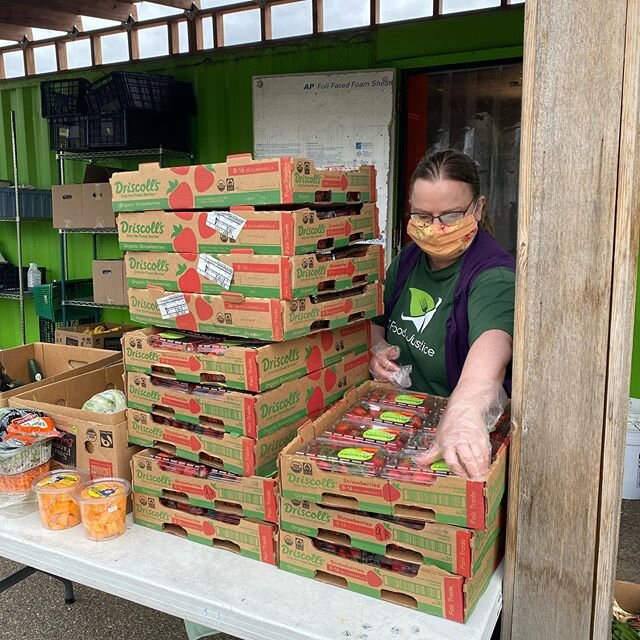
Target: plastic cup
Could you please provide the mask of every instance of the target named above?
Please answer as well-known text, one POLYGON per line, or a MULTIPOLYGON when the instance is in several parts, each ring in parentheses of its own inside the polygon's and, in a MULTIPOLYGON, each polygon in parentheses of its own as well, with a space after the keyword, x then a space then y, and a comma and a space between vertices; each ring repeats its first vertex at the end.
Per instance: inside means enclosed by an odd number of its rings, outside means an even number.
POLYGON ((48 461, 31 469, 10 475, 0 475, 0 494, 8 494, 12 495, 19 494, 27 494, 31 491, 34 480, 50 469, 50 461, 48 461))
POLYGON ((51 471, 37 478, 33 484, 33 489, 36 494, 42 524, 45 528, 53 530, 61 530, 73 527, 80 523, 80 510, 75 497, 75 492, 78 486, 90 479, 88 473, 74 469, 64 469, 51 471))
POLYGON ((90 539, 96 541, 104 541, 116 538, 125 533, 126 519, 127 498, 131 490, 131 486, 129 482, 123 479, 110 477, 92 481, 80 485, 76 491, 76 499, 79 503, 81 516, 85 534, 90 539))

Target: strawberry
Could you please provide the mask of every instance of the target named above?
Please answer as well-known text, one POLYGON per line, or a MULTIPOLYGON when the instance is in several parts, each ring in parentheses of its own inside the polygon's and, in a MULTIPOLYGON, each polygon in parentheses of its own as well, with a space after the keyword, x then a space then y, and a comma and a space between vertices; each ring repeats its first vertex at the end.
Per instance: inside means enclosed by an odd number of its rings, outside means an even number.
POLYGON ((201 449, 201 445, 199 441, 195 435, 190 437, 190 447, 192 451, 197 452, 201 449))
POLYGON ((353 308, 353 304, 351 300, 346 300, 344 306, 344 312, 345 314, 349 314, 353 308))
POLYGON ((391 484, 386 484, 383 488, 383 498, 387 503, 392 503, 398 500, 402 496, 399 490, 391 484))
POLYGON ((366 579, 369 586, 375 589, 380 587, 383 585, 383 581, 381 577, 376 573, 372 570, 369 570, 366 575, 366 579))
POLYGON ((168 192, 169 196, 168 201, 170 209, 194 209, 194 198, 191 188, 188 183, 184 182, 170 180, 168 192))
POLYGON ((337 375, 331 368, 325 369, 324 380, 325 391, 329 392, 333 389, 337 382, 337 375))
POLYGON ((324 352, 327 352, 331 350, 334 344, 332 332, 328 331, 322 331, 320 334, 321 342, 324 352))
POLYGON ((199 371, 201 368, 201 363, 195 356, 191 356, 189 359, 188 364, 189 370, 193 372, 199 371))
POLYGON ((324 408, 325 404, 324 396, 323 392, 321 388, 316 386, 317 387, 307 389, 307 399, 306 404, 307 414, 311 414, 319 411, 324 408))
POLYGON ((178 218, 182 220, 189 221, 193 219, 194 213, 192 212, 179 211, 174 213, 174 215, 178 218))
POLYGON ((209 501, 209 502, 213 502, 217 496, 217 494, 214 488, 210 485, 205 485, 203 491, 205 499, 209 501))
POLYGON ((200 320, 207 321, 213 316, 214 312, 212 307, 204 298, 198 297, 195 302, 196 312, 197 315, 200 320))
POLYGON ((198 246, 197 239, 192 229, 185 228, 181 225, 174 225, 171 237, 173 240, 173 247, 176 253, 187 254, 189 253, 194 254, 198 252, 198 246))
POLYGON ((199 415, 202 409, 200 404, 195 398, 191 398, 189 402, 189 411, 194 415, 199 415))
POLYGON ((316 345, 312 347, 307 347, 305 355, 307 371, 308 372, 316 371, 322 368, 323 364, 322 354, 319 347, 316 345))
POLYGON ((205 519, 202 525, 202 530, 205 535, 209 537, 214 537, 216 532, 216 529, 212 523, 205 519))
POLYGON ((392 533, 382 524, 377 524, 375 527, 375 539, 381 542, 385 542, 392 538, 392 533))
POLYGON ((191 167, 189 166, 184 166, 180 167, 173 167, 169 169, 174 173, 178 175, 188 175, 189 172, 191 167))
POLYGON ((190 311, 189 313, 175 318, 176 329, 177 328, 184 331, 191 331, 198 332, 198 324, 195 318, 190 311))
POLYGON ((200 238, 207 239, 215 235, 216 231, 215 229, 207 225, 207 213, 200 213, 198 219, 198 229, 200 238))
POLYGON ((192 267, 187 268, 186 264, 182 263, 178 265, 177 274, 179 277, 177 283, 179 291, 194 293, 201 293, 201 279, 196 269, 192 267))
POLYGON ((215 175, 202 165, 198 165, 195 170, 194 175, 194 182, 197 193, 202 193, 208 191, 214 183, 215 179, 215 175))

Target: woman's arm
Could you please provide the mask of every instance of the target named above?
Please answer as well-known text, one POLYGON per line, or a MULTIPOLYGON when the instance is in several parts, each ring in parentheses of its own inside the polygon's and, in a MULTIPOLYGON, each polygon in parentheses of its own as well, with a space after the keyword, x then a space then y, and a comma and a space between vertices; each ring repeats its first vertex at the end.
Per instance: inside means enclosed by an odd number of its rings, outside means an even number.
POLYGON ((492 329, 481 334, 471 347, 464 364, 459 383, 467 379, 487 379, 502 384, 504 380, 506 369, 512 357, 512 337, 504 331, 497 329, 492 329))

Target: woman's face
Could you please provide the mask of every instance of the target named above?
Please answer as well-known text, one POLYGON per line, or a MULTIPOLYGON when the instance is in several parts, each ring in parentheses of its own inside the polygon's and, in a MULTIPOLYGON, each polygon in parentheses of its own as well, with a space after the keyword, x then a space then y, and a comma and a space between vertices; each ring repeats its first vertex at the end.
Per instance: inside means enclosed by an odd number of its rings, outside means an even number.
POLYGON ((418 214, 431 214, 434 218, 433 225, 439 222, 435 218, 448 213, 459 212, 472 213, 479 222, 485 203, 485 197, 481 196, 474 200, 472 189, 470 185, 464 182, 446 179, 434 181, 429 181, 422 179, 417 179, 414 184, 410 197, 411 213, 418 214))

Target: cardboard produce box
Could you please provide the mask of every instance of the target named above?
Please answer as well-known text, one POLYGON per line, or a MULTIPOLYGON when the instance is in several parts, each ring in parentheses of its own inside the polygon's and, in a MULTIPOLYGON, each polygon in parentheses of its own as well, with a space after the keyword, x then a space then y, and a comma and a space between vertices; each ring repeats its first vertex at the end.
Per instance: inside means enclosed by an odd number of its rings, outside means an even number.
POLYGON ((271 205, 305 203, 376 202, 376 174, 374 166, 364 165, 355 170, 319 170, 311 159, 284 157, 272 159, 253 160, 250 154, 228 156, 225 163, 166 168, 161 168, 159 163, 140 164, 138 171, 117 173, 111 179, 113 209, 117 211, 142 211, 152 209, 180 210, 185 209, 218 208, 241 204, 256 205, 271 205))
MULTIPOLYGON (((355 560, 318 549, 316 540, 303 535, 280 530, 279 539, 279 567, 295 574, 325 582, 380 599, 416 609, 420 611, 462 623, 467 621, 502 557, 502 545, 499 539, 485 551, 484 557, 480 559, 476 575, 471 579, 449 573, 436 567, 420 565, 415 575, 406 575, 372 564, 361 563, 355 560)), ((337 542, 333 538, 327 537, 328 542, 337 542)))
POLYGON ((130 408, 151 412, 159 408, 170 411, 176 420, 217 429, 229 433, 257 439, 267 436, 319 409, 334 403, 342 398, 346 389, 368 379, 369 352, 359 354, 349 354, 335 364, 256 395, 237 391, 199 387, 195 393, 190 383, 153 378, 145 374, 128 372, 126 376, 127 384, 127 401, 130 408))
POLYGON ((57 328, 55 334, 56 344, 60 344, 79 347, 88 347, 118 351, 122 351, 122 343, 121 339, 124 333, 135 328, 133 327, 120 324, 104 322, 100 322, 70 327, 65 327, 57 328))
POLYGON ((124 306, 128 306, 128 300, 124 260, 94 260, 92 265, 93 269, 93 281, 94 301, 100 304, 124 306))
POLYGON ((73 466, 89 471, 94 478, 112 476, 130 479, 130 459, 140 448, 128 445, 126 411, 110 414, 103 414, 82 410, 82 405, 94 395, 108 389, 123 389, 123 367, 121 363, 40 387, 11 398, 9 406, 35 409, 43 412, 52 418, 57 429, 65 433, 62 438, 53 441, 52 457, 66 466, 73 466))
POLYGON ((341 536, 349 546, 391 558, 438 567, 455 574, 470 578, 478 572, 485 552, 502 532, 505 518, 503 510, 497 511, 486 531, 479 531, 435 523, 387 518, 361 512, 334 509, 306 501, 293 500, 282 498, 280 504, 280 525, 283 530, 313 538, 318 538, 327 532, 341 536))
POLYGON ((59 229, 93 229, 116 228, 115 215, 112 206, 112 200, 111 187, 108 181, 114 170, 89 164, 86 169, 83 184, 57 185, 52 186, 52 205, 53 227, 59 229))
POLYGON ((473 529, 485 530, 502 501, 506 485, 508 437, 499 449, 484 481, 472 481, 456 476, 439 477, 431 484, 422 484, 370 475, 331 472, 320 469, 315 459, 298 453, 310 442, 341 418, 349 407, 372 388, 394 389, 390 386, 367 381, 358 388, 349 390, 344 399, 314 421, 310 421, 300 428, 296 439, 283 450, 280 459, 281 495, 286 498, 380 514, 455 525, 473 529))
POLYGON ((614 597, 622 609, 629 613, 640 614, 640 585, 638 584, 617 580, 616 580, 614 588, 614 597))
POLYGON ((339 217, 325 218, 322 212, 306 208, 289 211, 256 211, 251 207, 231 207, 229 216, 225 219, 225 212, 213 211, 190 212, 186 211, 171 212, 151 211, 119 214, 117 219, 119 243, 122 251, 157 251, 164 252, 228 254, 234 249, 250 249, 257 255, 299 255, 342 248, 358 241, 375 239, 380 235, 377 205, 370 203, 341 209, 339 217))
POLYGON ((205 545, 228 550, 269 564, 276 565, 276 547, 277 525, 261 522, 250 519, 230 517, 217 519, 188 512, 182 509, 167 506, 170 502, 163 504, 163 498, 158 498, 144 494, 133 494, 133 517, 136 524, 180 536, 205 545))
POLYGON ((202 433, 193 429, 193 425, 182 423, 180 427, 173 426, 165 421, 171 415, 161 411, 152 413, 129 409, 127 413, 129 442, 140 446, 160 449, 181 458, 201 463, 246 477, 255 476, 268 477, 275 473, 278 454, 296 435, 297 429, 306 419, 301 419, 257 441, 246 437, 232 435, 224 432, 202 433))
POLYGON ((237 336, 275 342, 297 338, 324 329, 333 329, 383 314, 382 284, 372 283, 356 289, 290 301, 264 298, 246 298, 238 294, 224 294, 217 296, 202 294, 168 293, 161 288, 129 289, 130 314, 133 321, 187 331, 237 336))
POLYGON ((278 524, 278 513, 276 493, 277 479, 253 476, 247 477, 217 475, 214 469, 209 477, 198 477, 177 473, 156 457, 160 450, 146 449, 133 456, 132 463, 132 484, 134 493, 179 500, 188 504, 244 517, 252 517, 278 524))
POLYGON ((148 285, 160 287, 167 291, 214 294, 229 292, 242 294, 248 297, 264 297, 291 300, 328 291, 341 291, 369 282, 374 282, 384 279, 384 257, 382 245, 357 245, 331 253, 289 257, 252 255, 249 250, 236 250, 228 255, 216 255, 192 253, 128 252, 125 257, 127 283, 130 288, 146 289, 148 285))
MULTIPOLYGON (((124 364, 127 371, 151 374, 195 383, 214 384, 230 388, 255 392, 266 391, 290 380, 296 379, 335 363, 348 354, 368 351, 370 340, 370 325, 369 320, 337 329, 322 331, 290 341, 277 343, 264 343, 228 338, 220 338, 217 347, 208 352, 176 351, 160 347, 154 341, 154 336, 162 335, 162 330, 157 328, 140 329, 127 333, 123 339, 124 364)), ((216 345, 217 338, 213 335, 212 344, 216 345)))
POLYGON ((23 394, 38 387, 115 363, 121 360, 121 354, 113 354, 100 349, 71 347, 62 345, 38 342, 9 349, 0 350, 0 366, 11 379, 22 381, 27 384, 15 389, 0 392, 0 408, 8 406, 9 399, 15 396, 23 394), (35 360, 40 368, 44 376, 43 380, 31 383, 28 367, 29 359, 35 360))

